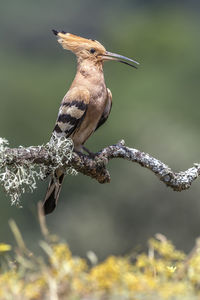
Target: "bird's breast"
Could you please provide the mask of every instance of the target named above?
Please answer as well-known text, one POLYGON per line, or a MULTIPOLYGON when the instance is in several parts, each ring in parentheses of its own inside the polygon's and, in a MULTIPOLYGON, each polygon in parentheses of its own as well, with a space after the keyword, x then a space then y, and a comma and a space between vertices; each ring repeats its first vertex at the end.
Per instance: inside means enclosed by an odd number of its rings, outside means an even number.
POLYGON ((90 93, 91 96, 88 109, 92 113, 98 117, 98 115, 100 112, 103 113, 103 109, 104 110, 107 97, 107 90, 105 84, 103 84, 98 87, 99 88, 94 88, 90 93))
POLYGON ((76 149, 80 148, 94 131, 96 128, 105 108, 107 99, 107 90, 105 84, 102 84, 102 85, 92 90, 90 90, 90 99, 85 117, 79 128, 77 129, 72 138, 76 149))

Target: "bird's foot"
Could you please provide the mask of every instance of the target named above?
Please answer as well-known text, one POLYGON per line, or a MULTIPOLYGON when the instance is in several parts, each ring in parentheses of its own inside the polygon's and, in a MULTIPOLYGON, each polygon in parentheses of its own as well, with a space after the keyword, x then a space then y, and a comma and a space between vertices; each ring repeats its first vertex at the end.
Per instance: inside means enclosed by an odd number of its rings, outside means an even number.
POLYGON ((93 159, 96 157, 96 153, 91 152, 91 151, 84 146, 82 146, 82 148, 87 154, 88 152, 88 156, 93 159))

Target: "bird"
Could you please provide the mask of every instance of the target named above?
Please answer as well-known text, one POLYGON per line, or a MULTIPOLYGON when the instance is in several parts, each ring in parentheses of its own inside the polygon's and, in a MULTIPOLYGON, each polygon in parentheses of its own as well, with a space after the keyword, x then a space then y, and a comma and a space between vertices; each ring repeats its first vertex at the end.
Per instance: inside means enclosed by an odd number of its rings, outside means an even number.
MULTIPOLYGON (((130 58, 114 53, 107 51, 103 45, 96 40, 84 38, 64 31, 51 30, 57 37, 59 42, 64 49, 68 50, 75 54, 77 59, 77 71, 74 79, 68 91, 62 100, 55 126, 52 133, 58 137, 72 138, 74 146, 74 151, 82 152, 84 150, 90 153, 84 146, 85 143, 92 134, 101 126, 105 123, 110 113, 112 105, 112 93, 106 86, 104 78, 103 65, 105 61, 109 61, 111 60, 120 62, 137 69, 138 62, 130 58)), ((44 215, 52 213, 57 204, 65 174, 64 170, 62 168, 58 168, 51 177, 43 204, 44 215)))

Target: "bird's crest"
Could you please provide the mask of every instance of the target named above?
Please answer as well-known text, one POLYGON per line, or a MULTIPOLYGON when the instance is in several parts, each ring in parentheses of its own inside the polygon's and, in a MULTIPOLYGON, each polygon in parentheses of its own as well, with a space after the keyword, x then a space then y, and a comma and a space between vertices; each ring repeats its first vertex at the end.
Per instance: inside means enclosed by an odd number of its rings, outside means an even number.
POLYGON ((104 53, 106 50, 102 44, 95 40, 89 39, 84 38, 70 33, 67 33, 63 31, 59 32, 60 31, 53 30, 53 33, 58 36, 58 41, 62 46, 63 48, 71 51, 76 53, 77 52, 83 49, 89 50, 91 49, 95 49, 95 51, 99 50, 97 51, 104 53))

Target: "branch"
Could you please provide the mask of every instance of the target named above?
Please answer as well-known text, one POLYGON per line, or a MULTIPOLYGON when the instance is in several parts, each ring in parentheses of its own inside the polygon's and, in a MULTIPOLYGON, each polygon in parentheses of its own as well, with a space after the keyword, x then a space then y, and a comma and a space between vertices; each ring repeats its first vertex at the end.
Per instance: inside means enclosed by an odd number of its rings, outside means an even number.
MULTIPOLYGON (((132 148, 126 147, 123 140, 115 145, 109 146, 95 154, 93 158, 87 155, 80 153, 73 152, 73 154, 70 161, 64 157, 62 162, 65 167, 72 167, 79 172, 90 177, 96 179, 100 183, 106 183, 110 182, 110 175, 106 167, 109 160, 116 158, 121 158, 137 163, 153 172, 160 180, 175 191, 180 191, 189 189, 192 183, 200 174, 200 164, 194 164, 194 166, 185 171, 179 172, 174 172, 164 163, 148 154, 132 148)), ((26 162, 31 162, 38 165, 42 164, 46 166, 50 166, 54 164, 52 157, 49 153, 45 146, 33 146, 25 148, 7 148, 6 153, 10 158, 8 162, 9 165, 15 164, 22 165, 26 162)))

